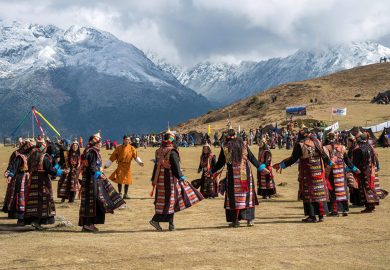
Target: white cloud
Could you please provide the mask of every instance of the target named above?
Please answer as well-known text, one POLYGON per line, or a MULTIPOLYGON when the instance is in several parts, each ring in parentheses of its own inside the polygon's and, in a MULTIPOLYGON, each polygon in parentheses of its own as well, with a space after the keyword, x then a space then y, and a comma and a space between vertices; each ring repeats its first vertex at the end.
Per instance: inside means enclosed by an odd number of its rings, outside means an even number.
POLYGON ((345 0, 341 1, 331 0, 242 0, 238 1, 224 0, 151 0, 144 1, 134 0, 121 1, 117 0, 106 1, 68 0, 24 0, 14 1, 0 0, 0 18, 23 21, 28 23, 53 24, 66 29, 75 24, 92 26, 112 33, 121 39, 131 43, 143 50, 151 50, 172 61, 184 65, 191 65, 198 61, 210 59, 234 62, 241 60, 256 60, 285 54, 302 47, 318 45, 324 43, 334 43, 367 40, 381 40, 390 44, 390 5, 387 0, 345 0))

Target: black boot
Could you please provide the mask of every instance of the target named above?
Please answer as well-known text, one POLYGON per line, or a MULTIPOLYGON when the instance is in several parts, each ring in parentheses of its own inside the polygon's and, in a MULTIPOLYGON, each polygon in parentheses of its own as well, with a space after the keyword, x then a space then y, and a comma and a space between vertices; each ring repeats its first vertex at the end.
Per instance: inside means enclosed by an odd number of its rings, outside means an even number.
POLYGON ((235 222, 231 222, 229 225, 229 227, 237 228, 240 227, 240 222, 238 221, 233 221, 235 222))
POLYGON ((173 222, 170 222, 169 225, 169 231, 174 231, 175 229, 173 222))
POLYGON ((149 224, 150 223, 157 231, 162 231, 162 229, 159 223, 160 222, 153 221, 155 220, 150 220, 149 224))
POLYGON ((309 223, 316 223, 317 221, 316 217, 314 216, 310 216, 304 219, 302 219, 302 222, 309 223))

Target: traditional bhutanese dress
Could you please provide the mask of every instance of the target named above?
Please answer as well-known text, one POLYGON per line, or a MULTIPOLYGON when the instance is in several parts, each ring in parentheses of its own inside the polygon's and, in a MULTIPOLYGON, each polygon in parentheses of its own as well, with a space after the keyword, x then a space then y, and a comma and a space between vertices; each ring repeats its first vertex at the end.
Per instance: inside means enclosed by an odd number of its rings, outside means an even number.
MULTIPOLYGON (((13 192, 14 188, 14 182, 15 180, 13 176, 11 180, 7 185, 6 193, 5 194, 4 202, 2 210, 4 213, 8 213, 8 207, 9 201, 13 192)), ((8 177, 8 171, 10 170, 11 166, 12 163, 15 158, 17 153, 18 153, 18 150, 17 150, 13 152, 10 157, 9 160, 6 172, 5 173, 5 177, 8 177)))
POLYGON ((358 144, 356 148, 354 149, 352 159, 353 164, 360 170, 360 174, 354 174, 358 181, 360 196, 360 201, 367 207, 375 207, 376 204, 379 204, 379 200, 375 186, 375 176, 376 172, 375 155, 371 146, 368 145, 358 144))
POLYGON ((373 146, 372 147, 372 148, 375 154, 375 168, 376 166, 375 175, 375 188, 377 195, 379 199, 383 199, 388 195, 388 191, 385 190, 381 188, 379 175, 378 173, 379 163, 378 154, 373 146))
POLYGON ((258 160, 260 164, 266 164, 266 169, 270 172, 268 173, 264 170, 260 172, 257 172, 258 186, 258 190, 257 194, 264 197, 269 197, 276 194, 276 189, 272 168, 272 156, 270 150, 265 148, 259 148, 259 151, 258 160))
POLYGON ((69 199, 69 203, 74 201, 78 186, 78 180, 80 171, 81 159, 79 152, 70 151, 67 157, 66 165, 63 167, 69 169, 69 174, 63 174, 58 182, 57 197, 63 199, 69 199))
POLYGON ((25 225, 31 224, 33 222, 40 224, 54 224, 55 220, 54 219, 56 212, 53 197, 52 185, 50 176, 57 176, 57 170, 53 166, 51 157, 47 154, 36 151, 31 154, 28 160, 30 175, 26 189, 26 194, 25 221, 25 225))
POLYGON ((202 175, 200 181, 200 191, 204 198, 213 198, 218 197, 218 180, 212 177, 210 177, 209 173, 212 167, 216 165, 216 159, 215 154, 211 153, 207 155, 202 155, 201 158, 200 162, 199 169, 202 170, 202 175))
POLYGON ((316 139, 307 138, 304 141, 296 143, 293 150, 292 156, 283 161, 284 165, 288 167, 292 165, 299 160, 299 192, 298 190, 299 197, 303 202, 305 215, 312 217, 316 215, 322 216, 326 214, 327 210, 327 206, 326 202, 329 201, 328 190, 325 178, 324 159, 327 164, 329 159, 324 152, 320 142, 316 139))
POLYGON ((171 146, 164 146, 156 150, 156 161, 153 172, 152 179, 156 190, 154 203, 155 207, 155 214, 152 221, 161 222, 173 222, 174 213, 181 211, 194 205, 200 202, 203 198, 202 194, 186 181, 178 181, 183 175, 181 171, 179 162, 180 162, 179 152, 171 146))
POLYGON ((345 146, 338 144, 329 144, 324 147, 325 151, 329 154, 329 157, 333 164, 332 166, 326 165, 326 178, 328 182, 329 197, 330 201, 328 204, 329 211, 336 213, 346 213, 349 211, 348 200, 348 193, 349 193, 347 180, 346 173, 346 169, 345 164, 347 164, 351 169, 353 166, 347 155, 345 146))
POLYGON ((110 157, 111 162, 117 161, 118 165, 117 169, 113 172, 109 179, 116 183, 120 184, 131 185, 133 180, 131 170, 131 164, 132 160, 137 158, 137 150, 131 145, 119 145, 114 151, 110 157))
POLYGON ((101 171, 102 161, 98 148, 90 147, 84 150, 82 161, 82 181, 81 185, 82 189, 81 194, 81 199, 79 217, 79 226, 88 226, 96 224, 104 224, 105 220, 105 213, 111 213, 125 203, 121 196, 115 190, 106 177, 102 175, 96 179, 94 174, 101 171))
POLYGON ((23 220, 25 211, 25 189, 28 182, 29 177, 28 170, 27 156, 18 152, 15 152, 6 172, 7 175, 12 176, 10 183, 8 184, 6 196, 3 207, 3 211, 8 214, 8 218, 13 219, 23 220))
POLYGON ((276 135, 274 134, 272 134, 270 140, 270 147, 271 149, 275 149, 276 145, 276 135))
POLYGON ((292 136, 291 135, 287 135, 286 140, 286 149, 289 150, 291 149, 293 143, 292 138, 292 136))
MULTIPOLYGON (((361 200, 361 196, 359 186, 358 174, 352 172, 352 171, 347 173, 347 176, 348 182, 352 183, 348 186, 350 186, 349 193, 350 191, 350 203, 355 206, 364 206, 364 204, 361 200)), ((348 158, 352 161, 353 161, 354 151, 358 149, 358 145, 356 144, 349 149, 348 150, 348 158)))
POLYGON ((240 162, 233 161, 231 157, 232 155, 232 141, 228 141, 222 148, 216 165, 212 170, 215 172, 223 168, 226 164, 227 168, 226 183, 225 201, 224 205, 227 222, 236 222, 240 220, 246 220, 250 221, 255 219, 255 207, 258 203, 253 176, 251 171, 250 164, 251 162, 257 169, 260 165, 258 161, 247 146, 245 142, 242 143, 242 156, 240 162))

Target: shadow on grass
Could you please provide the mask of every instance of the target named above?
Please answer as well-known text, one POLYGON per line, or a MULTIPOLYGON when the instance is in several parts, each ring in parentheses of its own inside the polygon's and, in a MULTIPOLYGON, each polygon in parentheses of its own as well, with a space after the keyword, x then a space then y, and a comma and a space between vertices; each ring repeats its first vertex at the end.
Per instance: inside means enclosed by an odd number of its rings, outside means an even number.
POLYGON ((281 216, 275 217, 256 217, 255 220, 264 220, 279 219, 283 220, 286 219, 295 219, 300 218, 298 217, 303 215, 298 215, 296 216, 285 216, 279 217, 281 216))
MULTIPOLYGON (((71 233, 94 234, 122 234, 139 233, 154 232, 158 233, 158 231, 152 228, 148 229, 138 230, 105 230, 97 232, 82 232, 80 227, 80 230, 68 230, 52 228, 45 228, 45 230, 39 232, 42 233, 71 233)), ((0 228, 0 234, 7 233, 16 233, 36 231, 31 227, 24 227, 8 225, 4 228, 0 228)), ((205 227, 183 228, 176 228, 175 231, 182 231, 211 230, 230 229, 227 225, 223 226, 205 227)), ((161 232, 169 232, 169 229, 165 229, 161 232)))
POLYGON ((0 224, 0 234, 6 234, 14 232, 15 233, 21 233, 35 231, 35 229, 30 226, 19 226, 15 224, 0 224))
POLYGON ((348 215, 365 215, 369 216, 371 214, 372 215, 376 213, 374 212, 375 213, 363 213, 359 212, 362 211, 360 210, 357 212, 349 212, 348 215))
POLYGON ((130 197, 130 199, 125 199, 125 201, 138 200, 154 200, 154 196, 153 198, 149 197, 130 197))
POLYGON ((265 200, 261 199, 260 202, 261 203, 295 203, 299 201, 296 200, 281 200, 277 199, 265 200))
POLYGON ((270 224, 295 224, 300 223, 300 224, 304 223, 300 220, 274 220, 276 221, 265 222, 261 222, 255 221, 254 224, 260 224, 258 225, 263 224, 263 225, 270 224))

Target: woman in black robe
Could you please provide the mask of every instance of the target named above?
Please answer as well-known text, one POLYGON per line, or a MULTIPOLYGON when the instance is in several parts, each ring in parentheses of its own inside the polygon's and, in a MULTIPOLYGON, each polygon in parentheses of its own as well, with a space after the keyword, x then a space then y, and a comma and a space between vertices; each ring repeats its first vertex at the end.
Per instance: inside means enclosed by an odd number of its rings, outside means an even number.
POLYGON ((4 202, 3 211, 8 213, 8 218, 13 219, 18 219, 17 225, 24 225, 25 199, 26 186, 28 182, 29 177, 27 160, 34 146, 35 146, 33 142, 29 141, 25 141, 19 149, 14 153, 12 158, 6 171, 7 181, 9 185, 7 190, 7 194, 6 198, 4 202))
POLYGON ((90 137, 89 143, 82 156, 82 180, 81 187, 82 187, 80 208, 79 217, 79 224, 82 228, 82 231, 89 232, 96 232, 99 230, 95 226, 95 224, 105 224, 105 213, 114 213, 114 210, 118 208, 125 203, 121 196, 115 190, 105 175, 101 172, 102 161, 100 153, 100 149, 102 146, 100 132, 90 137))
POLYGON ((237 138, 234 130, 230 129, 227 134, 226 142, 222 146, 218 160, 216 164, 212 169, 211 173, 219 171, 226 165, 227 167, 227 175, 225 184, 225 203, 224 205, 227 223, 228 221, 231 227, 240 227, 240 220, 247 220, 247 225, 252 226, 254 225, 253 221, 255 217, 255 207, 258 203, 253 177, 249 163, 252 163, 260 171, 265 170, 265 165, 261 165, 252 153, 246 143, 241 138, 237 138))
POLYGON ((28 162, 28 166, 31 177, 28 182, 26 196, 26 206, 24 220, 25 225, 32 225, 35 229, 40 230, 44 228, 40 225, 47 224, 54 224, 55 220, 54 219, 56 213, 52 189, 51 176, 61 176, 62 172, 58 164, 53 166, 51 157, 46 152, 46 144, 43 138, 38 138, 37 145, 34 152, 29 157, 28 162))

